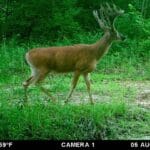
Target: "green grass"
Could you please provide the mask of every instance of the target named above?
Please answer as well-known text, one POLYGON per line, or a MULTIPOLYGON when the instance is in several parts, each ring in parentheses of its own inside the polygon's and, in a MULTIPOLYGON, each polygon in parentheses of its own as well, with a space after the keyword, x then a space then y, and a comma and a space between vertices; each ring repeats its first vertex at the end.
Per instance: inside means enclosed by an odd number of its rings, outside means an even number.
MULTIPOLYGON (((95 140, 104 139, 127 139, 142 138, 147 136, 150 134, 149 130, 150 120, 150 113, 149 109, 138 107, 135 103, 136 96, 137 92, 134 87, 126 87, 122 81, 113 81, 101 78, 98 73, 94 73, 91 75, 92 81, 92 92, 96 102, 94 106, 89 104, 88 98, 86 90, 85 85, 82 78, 80 80, 75 92, 74 92, 70 102, 68 105, 62 105, 69 90, 69 84, 71 79, 71 75, 56 75, 52 78, 46 79, 44 84, 47 88, 51 90, 53 95, 57 96, 58 102, 54 104, 37 88, 33 86, 28 91, 29 97, 28 104, 22 107, 24 95, 23 89, 21 83, 23 79, 18 77, 18 82, 20 82, 20 84, 13 83, 9 84, 3 84, 0 93, 1 97, 0 106, 1 111, 0 114, 0 139, 14 139, 18 140, 37 139, 49 139, 53 140, 66 139, 66 140, 71 139, 86 140, 91 139, 95 140), (63 81, 63 86, 59 83, 63 81)), ((11 81, 15 80, 17 77, 13 75, 10 80, 11 81)))
POLYGON ((35 102, 31 105, 25 106, 23 108, 17 107, 19 105, 9 105, 9 107, 6 105, 1 106, 0 119, 0 139, 3 140, 13 139, 17 140, 41 139, 62 140, 66 139, 67 140, 71 139, 74 140, 90 140, 98 139, 96 140, 105 139, 122 139, 139 138, 150 134, 149 128, 150 122, 150 115, 148 111, 144 111, 139 108, 134 108, 128 107, 125 103, 121 102, 117 102, 97 104, 93 106, 88 104, 84 105, 62 105, 56 104, 35 102))
MULTIPOLYGON (((37 87, 33 86, 28 89, 29 100, 27 105, 23 106, 24 91, 21 83, 28 78, 30 74, 29 67, 24 62, 24 55, 28 48, 41 46, 33 43, 29 44, 19 44, 14 40, 1 44, 0 51, 0 111, 0 140, 8 139, 15 140, 28 139, 53 139, 57 140, 62 139, 81 140, 119 139, 138 139, 146 137, 150 135, 149 127, 150 125, 150 112, 148 107, 139 106, 136 104, 138 92, 136 86, 127 86, 126 81, 130 83, 135 82, 144 82, 149 79, 150 75, 149 65, 150 63, 146 56, 139 57, 139 55, 134 52, 127 51, 129 43, 131 43, 128 40, 126 44, 119 48, 114 45, 108 55, 104 56, 97 66, 97 70, 91 74, 92 88, 93 97, 96 103, 94 106, 89 104, 88 96, 83 78, 81 77, 75 91, 72 96, 71 100, 68 105, 64 105, 64 101, 69 91, 72 74, 55 74, 47 78, 44 83, 44 86, 49 89, 58 100, 57 104, 53 104, 48 97, 41 92, 37 87), (127 49, 123 49, 122 47, 126 47, 127 49), (114 48, 118 48, 116 52, 114 48), (143 59, 146 60, 144 63, 143 59)), ((86 36, 78 36, 75 41, 71 41, 64 39, 63 43, 58 41, 53 45, 65 45, 73 43, 78 43, 78 41, 85 43, 90 43, 92 35, 86 36)), ((137 49, 136 45, 132 43, 132 50, 137 49)), ((92 42, 96 41, 96 40, 99 35, 93 37, 92 42)))

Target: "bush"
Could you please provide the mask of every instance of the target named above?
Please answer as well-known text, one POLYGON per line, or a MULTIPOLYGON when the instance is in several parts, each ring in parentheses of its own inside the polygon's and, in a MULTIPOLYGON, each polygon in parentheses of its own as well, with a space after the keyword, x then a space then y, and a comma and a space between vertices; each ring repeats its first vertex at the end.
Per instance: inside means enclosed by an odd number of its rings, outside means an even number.
MULTIPOLYGON (((10 140, 39 139, 62 140, 85 140, 104 139, 108 136, 108 132, 105 131, 106 127, 106 122, 112 120, 112 118, 116 118, 120 116, 124 116, 125 110, 126 112, 126 107, 124 103, 120 103, 116 103, 108 104, 102 104, 93 106, 89 105, 79 106, 68 105, 64 106, 57 104, 56 105, 52 104, 48 104, 46 105, 37 103, 30 106, 27 106, 22 109, 18 108, 15 106, 6 106, 5 104, 0 114, 0 133, 1 131, 0 138, 1 140, 5 140, 12 139, 10 140)), ((113 137, 114 135, 110 135, 113 137)))
POLYGON ((150 24, 148 24, 149 21, 145 19, 143 19, 142 14, 136 10, 136 9, 133 5, 129 4, 129 11, 123 16, 118 18, 117 22, 116 23, 117 29, 122 32, 128 36, 128 38, 133 39, 140 39, 144 38, 145 39, 149 37, 150 36, 150 32, 149 27, 150 29, 150 24))

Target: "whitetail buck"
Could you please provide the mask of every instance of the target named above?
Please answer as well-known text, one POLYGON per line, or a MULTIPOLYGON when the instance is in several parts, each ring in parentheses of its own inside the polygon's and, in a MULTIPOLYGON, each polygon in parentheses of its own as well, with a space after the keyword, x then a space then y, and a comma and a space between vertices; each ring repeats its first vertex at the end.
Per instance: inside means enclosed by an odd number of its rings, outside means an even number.
MULTIPOLYGON (((95 10, 94 9, 93 14, 98 23, 100 27, 104 32, 104 34, 100 40, 93 44, 87 45, 89 44, 81 44, 70 46, 55 47, 41 48, 37 48, 33 49, 26 53, 26 57, 25 55, 26 60, 30 67, 32 72, 31 77, 23 83, 23 85, 25 89, 25 96, 27 100, 27 96, 26 91, 28 86, 32 83, 38 83, 44 79, 49 72, 54 71, 60 73, 74 72, 71 89, 67 98, 65 102, 69 102, 68 101, 72 94, 77 84, 80 75, 83 75, 86 84, 89 97, 91 103, 94 103, 90 89, 90 81, 88 75, 95 69, 98 62, 101 57, 107 52, 113 41, 115 41, 120 40, 120 41, 125 39, 126 38, 115 29, 114 22, 116 17, 121 15, 125 12, 122 10, 117 8, 114 4, 110 6, 107 2, 105 5, 101 6, 99 10, 95 10)), ((48 91, 42 87, 41 86, 41 90, 44 92, 54 100, 54 99, 48 91)))

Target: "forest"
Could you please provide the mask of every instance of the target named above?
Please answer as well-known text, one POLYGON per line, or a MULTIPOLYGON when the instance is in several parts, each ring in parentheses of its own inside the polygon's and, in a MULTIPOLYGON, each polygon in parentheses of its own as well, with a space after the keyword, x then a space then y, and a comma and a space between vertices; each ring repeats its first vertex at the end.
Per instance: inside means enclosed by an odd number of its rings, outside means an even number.
POLYGON ((145 139, 150 140, 150 0, 37 0, 0 0, 0 93, 0 140, 124 140, 145 139), (93 106, 90 104, 84 78, 80 77, 78 84, 68 103, 64 104, 65 99, 70 89, 73 73, 67 73, 59 74, 51 72, 43 82, 43 84, 57 100, 56 104, 36 86, 32 85, 28 88, 28 100, 25 104, 24 96, 25 98, 24 90, 22 83, 27 80, 31 73, 29 66, 25 63, 25 55, 30 49, 39 47, 68 46, 78 44, 91 44, 95 43, 102 38, 104 32, 99 26, 93 15, 93 10, 99 10, 101 5, 105 5, 106 1, 109 5, 114 4, 119 8, 124 10, 124 14, 116 18, 114 24, 118 32, 123 34, 127 38, 123 41, 117 42, 113 42, 107 54, 100 59, 95 70, 91 74, 90 78, 91 82, 91 91, 95 102, 93 106))

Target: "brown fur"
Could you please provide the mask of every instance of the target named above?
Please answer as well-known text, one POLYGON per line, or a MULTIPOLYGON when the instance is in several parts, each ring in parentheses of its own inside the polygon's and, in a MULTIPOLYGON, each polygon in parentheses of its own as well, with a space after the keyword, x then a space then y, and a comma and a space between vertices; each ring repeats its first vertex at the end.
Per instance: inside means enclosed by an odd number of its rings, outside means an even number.
POLYGON ((62 73, 78 71, 82 73, 87 73, 92 72, 95 68, 98 61, 108 49, 112 41, 109 42, 109 43, 103 38, 107 35, 104 35, 104 36, 101 40, 96 43, 90 45, 82 44, 75 45, 71 46, 55 47, 41 48, 36 48, 31 50, 27 53, 29 57, 29 58, 26 57, 30 63, 37 68, 43 68, 43 67, 49 71, 47 72, 54 71, 60 73, 62 73))
MULTIPOLYGON (((30 78, 23 83, 25 90, 26 90, 28 86, 32 83, 38 83, 44 79, 49 72, 54 71, 60 73, 74 72, 74 76, 72 82, 72 86, 66 101, 67 103, 71 96, 76 85, 80 75, 83 75, 86 84, 90 99, 91 103, 94 103, 92 97, 90 90, 90 81, 88 77, 88 74, 94 70, 98 61, 108 50, 114 40, 116 40, 116 36, 114 39, 114 36, 108 31, 107 31, 100 40, 95 43, 90 45, 86 44, 81 44, 70 46, 55 47, 41 48, 36 48, 29 51, 26 55, 26 59, 31 68, 32 72, 33 72, 30 78)), ((49 93, 49 92, 42 87, 42 91, 46 93, 48 95, 53 99, 54 99, 49 93)), ((26 97, 27 99, 27 95, 25 93, 26 97)))

